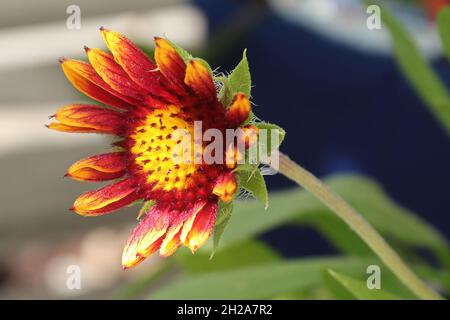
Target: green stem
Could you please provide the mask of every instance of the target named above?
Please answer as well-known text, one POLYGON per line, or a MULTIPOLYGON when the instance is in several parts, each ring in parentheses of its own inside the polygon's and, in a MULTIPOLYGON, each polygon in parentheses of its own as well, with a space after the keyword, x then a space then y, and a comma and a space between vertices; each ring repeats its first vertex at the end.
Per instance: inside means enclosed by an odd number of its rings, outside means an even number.
POLYGON ((350 227, 373 251, 384 263, 401 281, 406 286, 419 298, 430 300, 443 299, 441 296, 429 288, 405 263, 400 257, 366 220, 354 209, 338 195, 332 191, 323 183, 311 173, 294 162, 285 155, 280 152, 279 165, 279 172, 295 182, 311 193, 316 197, 350 227))

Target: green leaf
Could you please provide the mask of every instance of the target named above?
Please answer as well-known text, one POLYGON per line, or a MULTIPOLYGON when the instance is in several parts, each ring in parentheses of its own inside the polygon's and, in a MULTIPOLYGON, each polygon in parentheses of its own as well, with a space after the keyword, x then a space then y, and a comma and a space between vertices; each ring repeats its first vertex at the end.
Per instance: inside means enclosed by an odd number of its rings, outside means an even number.
POLYGON ((442 42, 445 55, 449 61, 450 63, 450 8, 449 6, 445 6, 441 11, 439 11, 437 18, 437 24, 442 42))
POLYGON ((213 239, 213 250, 211 254, 210 259, 212 259, 218 249, 220 240, 221 237, 231 217, 233 209, 233 202, 226 203, 221 201, 219 203, 218 213, 217 218, 215 223, 213 239))
POLYGON ((265 209, 267 209, 269 204, 269 200, 268 193, 265 181, 260 171, 256 167, 256 170, 246 170, 238 171, 239 186, 243 188, 249 192, 257 199, 261 201, 264 205, 265 209))
POLYGON ((260 130, 258 140, 259 144, 259 148, 263 148, 263 150, 267 151, 268 155, 270 155, 272 151, 276 150, 280 146, 284 139, 286 134, 285 130, 277 125, 265 122, 252 123, 260 130), (278 138, 274 141, 272 141, 272 134, 278 138), (262 130, 264 130, 266 134, 262 134, 262 130))
MULTIPOLYGON (((445 130, 450 134, 450 97, 447 89, 445 85, 439 78, 425 59, 420 52, 414 40, 404 27, 385 9, 381 7, 381 15, 383 23, 389 30, 393 42, 394 54, 401 71, 420 97, 429 108, 431 112, 440 123, 445 130)), ((447 13, 444 12, 443 20, 447 21, 446 17, 447 13)), ((447 28, 444 33, 448 32, 447 28)))
POLYGON ((448 269, 444 270, 437 270, 427 266, 421 265, 419 266, 413 266, 413 270, 419 275, 419 277, 427 279, 429 283, 432 283, 439 290, 446 292, 448 297, 448 295, 450 292, 450 273, 448 269))
POLYGON ((246 50, 244 50, 242 59, 233 71, 229 76, 229 82, 233 93, 242 92, 249 97, 251 96, 251 78, 248 61, 246 55, 246 50))
POLYGON ((373 255, 373 251, 352 231, 349 228, 344 222, 334 215, 330 214, 327 210, 318 210, 313 214, 301 217, 297 221, 299 225, 310 226, 316 230, 335 247, 341 252, 348 254, 362 256, 369 256, 373 255))
POLYGON ((154 266, 149 273, 147 273, 143 276, 132 280, 124 285, 113 297, 113 299, 123 300, 132 299, 143 296, 148 294, 149 289, 151 285, 162 277, 175 271, 175 262, 168 260, 163 263, 154 266))
POLYGON ((197 273, 202 274, 247 266, 256 265, 278 261, 280 258, 278 253, 260 241, 254 240, 246 240, 223 250, 221 247, 212 261, 207 253, 200 251, 193 255, 189 253, 183 254, 178 254, 174 256, 183 269, 191 274, 197 273))
POLYGON ((215 272, 183 278, 160 289, 150 295, 149 299, 268 299, 289 292, 302 291, 321 282, 321 271, 329 268, 354 273, 362 273, 369 261, 359 259, 341 258, 317 258, 315 259, 303 259, 258 265, 221 272, 215 272))
POLYGON ((248 62, 246 55, 246 51, 245 49, 242 59, 228 77, 217 77, 216 80, 222 82, 222 87, 219 93, 219 99, 226 108, 230 105, 235 94, 239 92, 243 92, 245 94, 249 97, 251 96, 251 77, 248 62))
POLYGON ((339 283, 330 275, 329 270, 326 270, 322 272, 323 282, 327 290, 332 294, 332 298, 340 300, 355 300, 355 296, 352 294, 345 288, 339 283))
POLYGON ((402 299, 396 295, 386 291, 383 289, 372 289, 372 290, 367 287, 366 283, 362 281, 337 272, 329 268, 328 274, 341 286, 345 289, 352 295, 356 298, 362 300, 397 300, 402 299))

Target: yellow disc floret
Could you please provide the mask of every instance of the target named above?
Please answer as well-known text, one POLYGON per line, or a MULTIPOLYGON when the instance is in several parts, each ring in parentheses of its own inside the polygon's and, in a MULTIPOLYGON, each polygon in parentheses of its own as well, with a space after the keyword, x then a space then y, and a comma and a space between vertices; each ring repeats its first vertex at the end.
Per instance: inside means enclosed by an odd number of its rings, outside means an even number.
POLYGON ((134 146, 130 149, 135 156, 136 164, 146 176, 146 181, 149 185, 153 185, 153 191, 160 190, 169 191, 174 189, 179 190, 185 189, 188 184, 190 179, 196 170, 196 166, 193 161, 193 144, 194 130, 193 123, 183 118, 181 108, 170 104, 167 108, 157 110, 147 115, 143 124, 136 127, 134 134, 130 137, 135 141, 134 146), (184 148, 183 133, 188 135, 189 148, 184 148))

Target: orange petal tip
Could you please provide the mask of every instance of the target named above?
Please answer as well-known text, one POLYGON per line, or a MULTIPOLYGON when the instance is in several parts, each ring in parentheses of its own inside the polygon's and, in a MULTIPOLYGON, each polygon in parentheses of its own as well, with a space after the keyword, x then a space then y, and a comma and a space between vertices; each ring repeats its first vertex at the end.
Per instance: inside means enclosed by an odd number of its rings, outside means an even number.
POLYGON ((222 175, 217 179, 216 184, 213 190, 213 193, 219 197, 222 201, 226 202, 230 202, 233 198, 233 197, 237 190, 237 184, 236 179, 234 174, 230 172, 222 175))
POLYGON ((232 125, 238 125, 244 122, 248 117, 250 113, 251 109, 251 105, 249 100, 247 96, 242 92, 238 92, 234 97, 232 103, 230 107, 227 111, 227 117, 232 125))

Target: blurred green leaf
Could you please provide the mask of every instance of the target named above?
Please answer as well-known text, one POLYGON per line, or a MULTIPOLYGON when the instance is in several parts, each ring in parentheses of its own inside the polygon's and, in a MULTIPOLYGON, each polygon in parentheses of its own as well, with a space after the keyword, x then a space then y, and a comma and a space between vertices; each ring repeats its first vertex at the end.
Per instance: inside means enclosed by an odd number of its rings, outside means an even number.
POLYGON ((366 268, 368 261, 359 259, 343 258, 316 258, 314 259, 294 260, 247 267, 223 272, 215 272, 184 278, 159 289, 148 298, 153 299, 261 299, 272 298, 290 292, 302 291, 321 282, 321 271, 329 268, 346 271, 352 273, 359 273, 366 268))
POLYGON ((329 272, 329 269, 322 271, 322 276, 324 284, 326 288, 329 292, 332 295, 333 299, 344 300, 355 300, 355 296, 352 294, 345 288, 332 277, 329 272))
POLYGON ((189 273, 204 273, 236 268, 253 265, 258 265, 279 260, 279 256, 278 253, 260 241, 254 240, 247 240, 235 245, 222 250, 211 260, 206 252, 199 252, 194 255, 190 254, 182 254, 176 255, 177 262, 189 273))
POLYGON ((126 284, 125 286, 121 287, 119 293, 115 294, 114 299, 124 300, 127 299, 132 299, 144 295, 148 294, 149 289, 152 284, 159 279, 164 276, 174 271, 174 262, 169 260, 157 265, 152 269, 150 273, 138 278, 137 280, 133 280, 126 284))
MULTIPOLYGON (((395 57, 401 70, 406 78, 443 127, 450 135, 450 97, 445 84, 441 81, 420 52, 414 40, 404 27, 385 8, 381 7, 381 17, 384 24, 389 30, 393 43, 395 57)), ((441 19, 447 20, 444 12, 444 18, 441 19)), ((449 29, 443 32, 448 33, 449 29)), ((445 41, 448 41, 444 35, 445 41)))
POLYGON ((255 198, 259 200, 263 203, 265 208, 267 209, 269 202, 268 192, 264 178, 259 170, 256 167, 256 170, 244 170, 238 171, 239 186, 243 188, 252 194, 255 198))
POLYGON ((441 291, 446 292, 448 297, 450 290, 450 271, 448 268, 445 270, 439 270, 422 265, 414 267, 414 271, 422 278, 428 279, 428 281, 441 291))
POLYGON ((449 6, 445 6, 438 14, 437 19, 437 23, 441 38, 445 55, 446 55, 448 60, 450 61, 450 8, 449 6))
POLYGON ((344 253, 362 256, 368 256, 373 255, 372 250, 340 219, 334 215, 329 214, 328 210, 325 209, 317 211, 313 214, 301 217, 296 221, 301 225, 305 225, 313 227, 316 230, 339 250, 344 253))
MULTIPOLYGON (((389 239, 394 239, 412 247, 430 249, 443 260, 448 262, 450 256, 445 238, 433 227, 411 212, 395 204, 374 181, 361 176, 351 175, 339 175, 325 180, 328 186, 344 198, 356 209, 380 232, 389 239)), ((235 202, 233 217, 222 237, 222 247, 250 238, 254 237, 279 226, 294 222, 303 221, 311 223, 318 221, 325 215, 333 215, 318 200, 305 191, 296 189, 271 194, 271 204, 266 212, 256 201, 235 202)), ((351 250, 351 241, 354 237, 347 241, 346 247, 351 250)), ((339 230, 353 232, 347 228, 341 225, 339 230)), ((341 244, 345 243, 341 239, 341 244)))
POLYGON ((372 290, 367 287, 366 283, 362 281, 346 275, 339 273, 329 268, 328 272, 331 277, 341 286, 357 299, 364 300, 397 300, 401 299, 401 298, 383 289, 372 289, 372 290))

